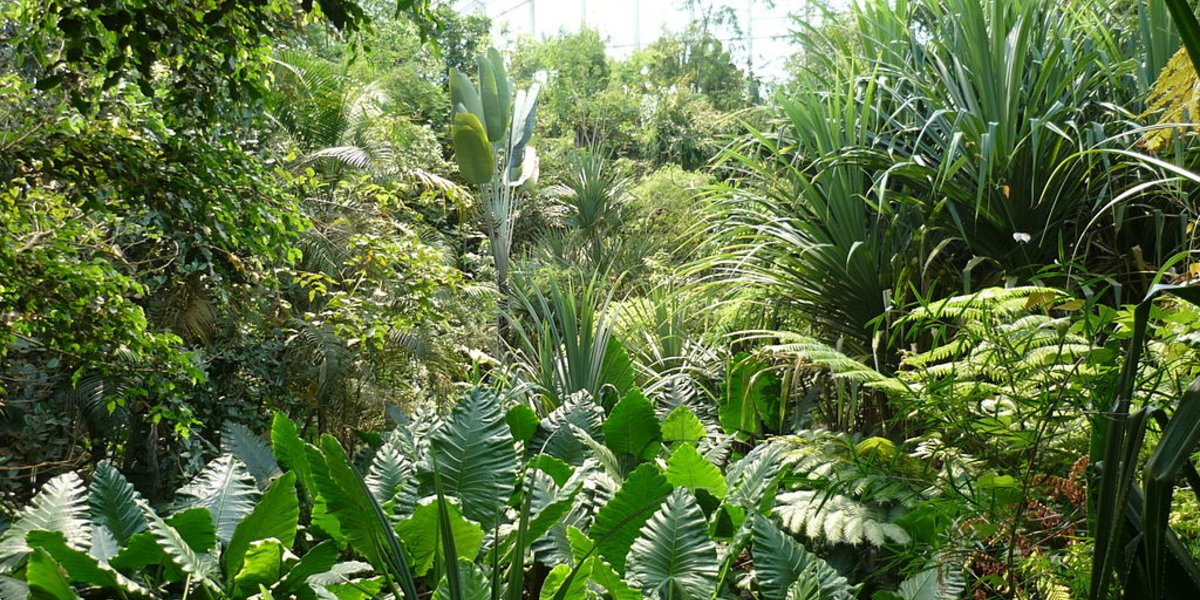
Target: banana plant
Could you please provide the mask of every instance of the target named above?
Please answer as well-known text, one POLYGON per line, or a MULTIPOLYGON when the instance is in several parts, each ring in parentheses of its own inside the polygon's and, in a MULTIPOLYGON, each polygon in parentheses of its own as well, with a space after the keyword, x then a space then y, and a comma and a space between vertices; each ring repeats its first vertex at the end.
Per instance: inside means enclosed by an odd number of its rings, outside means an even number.
MULTIPOLYGON (((489 49, 486 55, 478 57, 478 82, 472 82, 469 76, 454 68, 450 74, 450 87, 452 107, 451 136, 455 157, 462 175, 469 184, 478 186, 480 203, 484 213, 484 226, 491 246, 502 313, 508 297, 508 277, 514 228, 522 196, 536 185, 539 174, 539 160, 535 149, 529 145, 535 126, 539 85, 535 83, 525 90, 514 90, 514 84, 508 77, 503 58, 495 49, 489 49)), ((504 336, 504 319, 498 315, 497 325, 502 345, 504 336)))

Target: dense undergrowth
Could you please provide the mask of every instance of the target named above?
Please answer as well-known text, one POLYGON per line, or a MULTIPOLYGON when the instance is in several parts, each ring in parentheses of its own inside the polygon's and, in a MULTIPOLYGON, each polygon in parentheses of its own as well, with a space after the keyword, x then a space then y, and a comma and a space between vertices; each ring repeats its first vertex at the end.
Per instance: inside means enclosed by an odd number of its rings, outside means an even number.
POLYGON ((1196 74, 1200 29, 1186 1, 872 0, 803 14, 786 80, 765 82, 738 64, 739 13, 720 4, 684 2, 699 19, 618 61, 595 30, 491 46, 490 21, 435 1, 151 0, 137 3, 13 1, 0 8, 0 489, 0 598, 676 599, 899 600, 1200 597, 1200 477, 1190 460, 1200 440, 1200 260, 1196 260, 1196 74))

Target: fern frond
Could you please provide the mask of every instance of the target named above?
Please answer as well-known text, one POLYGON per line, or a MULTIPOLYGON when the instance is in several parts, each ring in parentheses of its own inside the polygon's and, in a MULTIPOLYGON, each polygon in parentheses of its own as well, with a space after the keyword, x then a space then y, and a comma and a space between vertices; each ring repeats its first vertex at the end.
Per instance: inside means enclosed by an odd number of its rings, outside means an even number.
POLYGON ((785 528, 794 533, 815 540, 822 540, 831 544, 843 544, 860 545, 866 543, 876 546, 882 546, 889 543, 906 544, 912 540, 904 529, 888 521, 874 509, 849 497, 838 495, 828 495, 812 490, 802 490, 778 495, 774 511, 785 528))
POLYGON ((1188 129, 1194 130, 1194 126, 1185 126, 1200 121, 1200 82, 1185 47, 1181 46, 1162 69, 1150 93, 1150 105, 1146 114, 1158 113, 1158 123, 1167 126, 1148 131, 1139 142, 1151 152, 1156 152, 1168 146, 1174 135, 1188 129))

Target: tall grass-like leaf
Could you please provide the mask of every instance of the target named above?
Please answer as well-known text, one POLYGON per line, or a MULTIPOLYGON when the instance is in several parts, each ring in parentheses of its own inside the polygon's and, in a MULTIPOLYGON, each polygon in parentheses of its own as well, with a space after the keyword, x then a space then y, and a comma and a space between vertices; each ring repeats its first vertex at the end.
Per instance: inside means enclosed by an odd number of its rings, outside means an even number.
MULTIPOLYGON (((1127 514, 1134 499, 1130 489, 1136 484, 1137 464, 1151 410, 1146 408, 1131 412, 1138 371, 1146 341, 1146 335, 1153 303, 1159 295, 1171 293, 1200 306, 1200 286, 1159 284, 1153 287, 1135 308, 1133 331, 1111 405, 1100 409, 1108 411, 1094 419, 1092 438, 1092 457, 1101 459, 1101 475, 1097 486, 1089 487, 1089 495, 1097 508, 1091 522, 1095 524, 1096 549, 1093 559, 1089 598, 1099 600, 1107 597, 1111 574, 1117 562, 1117 551, 1121 541, 1127 514)), ((1190 453, 1181 447, 1197 434, 1191 430, 1192 422, 1177 429, 1168 440, 1171 446, 1152 463, 1157 472, 1148 475, 1146 491, 1151 492, 1153 504, 1147 503, 1134 507, 1132 512, 1141 519, 1140 527, 1154 527, 1158 530, 1144 534, 1143 545, 1146 549, 1147 567, 1154 566, 1146 575, 1150 589, 1161 589, 1163 578, 1163 546, 1174 538, 1164 525, 1162 503, 1165 496, 1169 502, 1170 485, 1162 479, 1181 464, 1180 453, 1190 453), (1153 550, 1146 544, 1155 543, 1153 550)), ((1190 583, 1190 588, 1200 593, 1200 570, 1193 561, 1189 560, 1180 566, 1196 580, 1190 583)), ((1192 417, 1194 400, 1190 400, 1182 407, 1186 418, 1192 417)))
POLYGON ((629 552, 629 578, 647 595, 656 593, 663 598, 697 599, 711 597, 717 579, 718 565, 715 545, 708 535, 706 522, 694 496, 685 489, 677 489, 667 499, 663 507, 648 520, 629 552))
POLYGON ((1186 48, 1196 73, 1200 73, 1200 25, 1188 0, 1162 0, 1169 10, 1174 24, 1186 48))
POLYGON ((395 590, 396 596, 401 592, 410 600, 418 599, 415 581, 389 518, 372 496, 363 479, 350 464, 344 450, 332 436, 323 435, 319 451, 310 448, 306 453, 312 456, 307 462, 312 469, 312 477, 326 506, 356 550, 369 560, 376 570, 384 574, 391 582, 398 583, 401 589, 395 590))
POLYGON ((69 547, 86 551, 91 541, 91 527, 87 517, 87 496, 81 479, 75 473, 66 473, 49 480, 36 495, 30 504, 19 513, 11 526, 0 535, 0 572, 10 572, 30 550, 25 538, 31 531, 57 531, 66 534, 69 547))
POLYGON ((241 520, 251 513, 259 496, 256 482, 240 459, 231 454, 224 454, 209 463, 191 482, 179 489, 177 493, 183 506, 207 508, 212 515, 218 538, 224 544, 228 544, 241 520))
MULTIPOLYGON (((1175 482, 1185 464, 1190 463, 1193 452, 1200 440, 1200 380, 1196 380, 1185 392, 1145 467, 1143 482, 1145 493, 1142 523, 1146 555, 1147 589, 1151 597, 1158 597, 1162 592, 1166 561, 1167 539, 1170 533, 1168 521, 1175 482)), ((1200 586, 1200 581, 1195 581, 1192 586, 1200 586)))
POLYGON ((461 499, 464 516, 480 523, 487 529, 497 522, 505 504, 515 488, 518 464, 514 443, 499 397, 493 392, 478 388, 467 393, 432 438, 431 457, 436 463, 447 494, 461 499))
POLYGON ((136 490, 112 464, 106 460, 97 464, 93 472, 88 495, 91 517, 94 524, 105 527, 118 543, 124 544, 133 535, 147 528, 146 520, 138 506, 141 496, 136 490))

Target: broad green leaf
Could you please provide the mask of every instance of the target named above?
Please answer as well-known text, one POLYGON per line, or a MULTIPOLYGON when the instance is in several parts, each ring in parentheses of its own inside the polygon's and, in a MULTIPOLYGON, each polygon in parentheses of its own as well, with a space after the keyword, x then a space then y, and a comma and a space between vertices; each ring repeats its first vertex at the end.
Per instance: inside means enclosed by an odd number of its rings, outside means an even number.
POLYGON ((271 538, 280 541, 284 548, 291 548, 296 535, 299 519, 299 504, 296 492, 296 478, 294 472, 288 472, 277 479, 254 508, 252 512, 239 523, 223 555, 226 575, 232 575, 238 573, 247 550, 254 542, 271 538))
POLYGON ((665 503, 642 528, 628 555, 628 579, 647 596, 655 594, 663 598, 677 598, 681 600, 709 599, 714 593, 718 574, 718 562, 715 543, 708 537, 705 519, 694 496, 687 489, 676 489, 667 499, 665 503))
POLYGON ((280 475, 281 470, 269 446, 260 438, 243 425, 238 423, 228 422, 222 430, 221 437, 221 448, 223 452, 232 454, 241 460, 249 472, 255 479, 260 489, 264 490, 268 488, 273 480, 280 475))
POLYGON ((596 543, 591 539, 581 530, 573 526, 566 526, 566 536, 570 545, 572 557, 575 562, 581 561, 591 553, 596 543))
POLYGON ((536 468, 551 477, 556 485, 563 486, 574 473, 574 468, 562 460, 552 456, 544 454, 539 454, 532 459, 529 464, 531 468, 536 468))
POLYGON ((61 532, 35 531, 30 533, 27 539, 30 546, 44 551, 62 566, 71 582, 106 590, 122 595, 127 594, 146 597, 150 595, 149 591, 128 579, 107 565, 101 563, 87 553, 67 546, 65 535, 61 532))
POLYGON ((148 520, 149 530, 161 549, 180 570, 191 576, 192 581, 215 591, 220 587, 212 578, 218 569, 215 561, 208 551, 215 550, 213 542, 215 527, 212 523, 209 511, 202 507, 187 510, 174 516, 171 524, 157 516, 148 505, 143 504, 143 511, 148 520), (206 521, 208 526, 204 527, 206 521))
POLYGON ((26 535, 32 531, 59 531, 66 535, 68 545, 75 549, 86 550, 91 543, 91 528, 87 516, 87 498, 82 480, 75 473, 67 473, 53 478, 46 483, 28 506, 21 510, 11 526, 0 535, 0 573, 7 572, 14 568, 30 550, 26 542, 26 535))
POLYGON ((26 600, 29 596, 29 586, 23 581, 7 575, 0 575, 0 598, 16 600, 26 600))
POLYGON ((959 573, 942 574, 938 568, 934 567, 920 572, 903 581, 898 588, 897 595, 901 600, 956 600, 962 597, 964 589, 963 579, 959 573))
POLYGON ((460 592, 456 597, 450 593, 446 578, 442 578, 432 596, 432 600, 489 600, 491 596, 491 587, 488 577, 479 567, 469 560, 459 559, 459 567, 460 579, 462 584, 460 592))
POLYGON ((766 365, 754 359, 747 353, 741 353, 733 358, 726 383, 725 396, 719 407, 719 415, 722 427, 730 434, 741 432, 752 435, 761 433, 764 424, 770 429, 778 431, 782 423, 780 412, 780 381, 778 375, 768 370, 766 365))
POLYGON ((515 180, 519 174, 526 146, 532 138, 536 123, 537 100, 540 88, 535 82, 529 89, 517 91, 514 100, 510 139, 509 162, 507 166, 509 173, 509 178, 515 180))
POLYGON ((495 161, 491 147, 488 142, 487 135, 481 122, 474 114, 461 112, 454 115, 451 128, 451 135, 455 157, 461 173, 468 183, 479 185, 491 182, 494 176, 495 161))
POLYGON ((665 443, 686 442, 697 442, 703 439, 707 433, 702 423, 696 415, 686 406, 678 406, 667 415, 661 426, 662 438, 665 443))
POLYGON ((518 404, 509 410, 506 414, 505 419, 510 429, 512 436, 518 441, 525 443, 529 442, 533 437, 537 430, 539 420, 535 412, 530 408, 523 404, 518 404))
POLYGON ((307 579, 311 576, 330 571, 339 560, 340 553, 335 543, 330 540, 326 540, 308 550, 288 572, 278 586, 277 590, 281 595, 292 594, 301 586, 305 585, 307 579))
POLYGON ((62 567, 44 550, 38 549, 32 551, 27 562, 25 574, 25 579, 29 588, 31 600, 74 600, 80 598, 71 587, 62 567))
POLYGON ((547 576, 542 586, 539 598, 543 600, 587 600, 587 578, 589 574, 582 567, 573 579, 569 582, 568 586, 564 591, 562 588, 572 570, 571 565, 561 564, 554 567, 547 576))
POLYGON ((613 600, 638 600, 643 597, 639 591, 633 588, 609 565, 596 555, 588 559, 588 568, 591 580, 606 590, 613 600))
POLYGON ((846 579, 821 558, 811 553, 772 523, 768 518, 754 515, 752 524, 753 532, 753 558, 762 597, 769 600, 783 600, 788 597, 788 591, 798 580, 805 579, 814 581, 821 594, 820 598, 832 600, 851 600, 855 597, 853 588, 846 579))
POLYGON ((540 422, 537 433, 528 446, 536 452, 539 448, 544 453, 562 460, 571 465, 579 465, 587 456, 586 448, 572 430, 572 425, 586 432, 593 438, 601 438, 603 434, 604 410, 594 401, 583 393, 569 399, 550 413, 540 422))
POLYGON ((316 489, 312 479, 312 472, 305 448, 305 443, 301 438, 295 423, 282 413, 276 412, 273 418, 271 430, 271 441, 273 453, 281 465, 296 472, 300 482, 310 494, 316 494, 316 489))
POLYGON ((224 544, 228 544, 239 522, 253 510, 259 494, 255 480, 248 472, 241 460, 231 454, 223 454, 209 463, 191 482, 177 491, 182 506, 193 507, 203 507, 209 510, 213 517, 218 539, 224 544))
POLYGON ((285 549, 278 539, 264 539, 253 542, 244 554, 244 558, 233 580, 235 589, 238 593, 238 597, 244 598, 254 593, 261 586, 269 587, 279 581, 283 575, 285 567, 284 563, 285 549))
POLYGON ((726 481, 729 487, 727 501, 749 511, 758 512, 768 511, 773 504, 777 489, 786 446, 780 443, 765 443, 755 447, 746 456, 729 467, 726 474, 726 481))
POLYGON ((96 465, 89 488, 89 504, 92 521, 97 525, 106 527, 117 541, 123 544, 133 535, 146 529, 146 520, 138 506, 141 496, 118 470, 107 459, 96 465))
POLYGON ((628 454, 643 460, 649 460, 658 454, 662 437, 661 429, 653 407, 639 390, 631 390, 618 402, 609 415, 603 426, 605 444, 617 454, 628 454))
POLYGON ((501 132, 499 136, 491 138, 493 142, 500 143, 504 142, 507 135, 507 129, 510 125, 512 114, 512 84, 509 80, 504 60, 500 53, 494 48, 489 48, 487 52, 487 58, 493 70, 496 83, 497 97, 497 103, 504 112, 501 120, 504 124, 505 130, 501 132))
MULTIPOLYGON (((127 573, 131 573, 145 569, 147 566, 168 563, 169 559, 158 544, 153 534, 147 530, 134 535, 128 541, 109 562, 114 568, 127 573)), ((206 518, 211 518, 205 513, 206 518)))
POLYGON ((106 564, 120 551, 121 546, 107 527, 101 525, 93 526, 93 535, 92 544, 89 550, 89 554, 100 562, 106 564))
POLYGON ((489 141, 497 144, 503 142, 508 126, 508 106, 502 105, 498 87, 508 83, 497 81, 496 72, 488 57, 480 56, 477 60, 480 96, 484 116, 483 120, 489 141))
POLYGON ((475 85, 466 74, 453 67, 450 74, 451 109, 460 113, 464 110, 482 123, 486 117, 480 95, 475 85))
POLYGON ((665 477, 672 485, 686 488, 690 490, 705 489, 715 497, 722 500, 725 496, 727 491, 727 485, 721 472, 718 468, 707 460, 690 444, 682 444, 677 447, 668 460, 668 466, 665 472, 665 477))
POLYGON ((597 513, 589 536, 596 541, 598 553, 619 572, 624 572, 628 552, 640 529, 671 491, 671 486, 655 465, 648 463, 640 466, 630 474, 621 488, 597 513))
POLYGON ((485 528, 490 528, 496 523, 514 490, 518 467, 518 461, 513 440, 498 398, 492 391, 476 389, 467 393, 443 424, 432 436, 430 452, 438 467, 446 494, 459 498, 462 503, 462 512, 467 518, 478 522, 485 528))
MULTIPOLYGON (((412 559, 413 572, 419 575, 425 575, 436 562, 444 560, 439 532, 438 500, 429 497, 418 504, 411 517, 402 521, 396 525, 396 531, 412 559)), ((448 513, 458 558, 474 561, 482 546, 485 532, 480 525, 465 518, 456 504, 447 501, 446 509, 448 513)))

